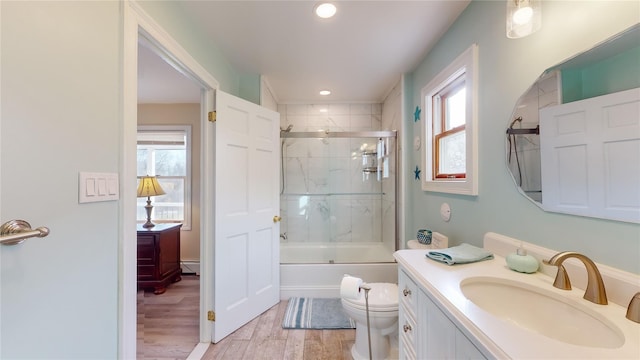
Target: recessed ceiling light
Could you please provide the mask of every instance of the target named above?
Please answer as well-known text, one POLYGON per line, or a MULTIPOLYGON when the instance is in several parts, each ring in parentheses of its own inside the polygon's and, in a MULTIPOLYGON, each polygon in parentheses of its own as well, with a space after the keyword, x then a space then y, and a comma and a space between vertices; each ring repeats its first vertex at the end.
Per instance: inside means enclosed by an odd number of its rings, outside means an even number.
POLYGON ((330 95, 331 93, 331 91, 327 90, 321 90, 319 93, 320 95, 325 96, 330 95))
POLYGON ((335 15, 337 9, 335 5, 331 3, 320 3, 314 7, 314 11, 318 17, 323 18, 330 18, 335 15))

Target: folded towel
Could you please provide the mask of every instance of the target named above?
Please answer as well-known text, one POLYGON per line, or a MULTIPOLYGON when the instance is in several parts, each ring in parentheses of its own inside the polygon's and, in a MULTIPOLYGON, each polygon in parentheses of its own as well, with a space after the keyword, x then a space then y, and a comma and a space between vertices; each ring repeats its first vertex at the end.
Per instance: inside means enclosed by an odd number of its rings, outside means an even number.
POLYGON ((475 262, 484 260, 493 259, 493 254, 481 248, 468 244, 464 243, 460 245, 444 249, 442 249, 429 251, 425 256, 437 261, 443 262, 449 265, 475 262))

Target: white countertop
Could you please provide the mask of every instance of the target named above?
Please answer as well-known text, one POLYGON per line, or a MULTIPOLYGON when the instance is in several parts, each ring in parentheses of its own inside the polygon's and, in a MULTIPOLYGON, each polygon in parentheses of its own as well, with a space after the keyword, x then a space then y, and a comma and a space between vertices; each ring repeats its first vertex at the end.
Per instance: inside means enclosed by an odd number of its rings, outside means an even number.
MULTIPOLYGON (((520 358, 555 359, 565 358, 596 359, 640 359, 640 325, 625 318, 626 308, 611 302, 607 305, 598 305, 583 299, 584 290, 575 288, 570 291, 553 288, 553 278, 542 273, 526 274, 511 271, 507 266, 504 258, 494 254, 494 259, 470 264, 448 265, 426 258, 426 250, 400 250, 393 255, 401 266, 448 314, 456 324, 481 350, 487 357, 522 359, 520 358), (459 285, 464 279, 478 276, 488 276, 526 283, 556 293, 581 306, 589 308, 605 317, 624 333, 625 343, 619 348, 602 348, 573 345, 559 341, 500 319, 477 306, 464 296, 459 285)), ((522 304, 523 311, 527 311, 527 304, 522 304)), ((554 323, 548 325, 553 328, 554 323)))

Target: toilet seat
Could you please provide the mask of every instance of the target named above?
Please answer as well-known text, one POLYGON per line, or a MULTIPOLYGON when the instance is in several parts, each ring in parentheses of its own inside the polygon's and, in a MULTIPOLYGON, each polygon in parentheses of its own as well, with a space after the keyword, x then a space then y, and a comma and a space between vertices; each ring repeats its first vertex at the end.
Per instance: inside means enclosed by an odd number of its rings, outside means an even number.
MULTIPOLYGON (((368 298, 369 306, 369 310, 373 312, 398 312, 398 288, 396 284, 388 283, 366 283, 371 287, 368 298)), ((362 290, 359 297, 356 299, 342 299, 343 303, 348 306, 357 309, 366 310, 366 305, 365 301, 364 290, 362 290)))

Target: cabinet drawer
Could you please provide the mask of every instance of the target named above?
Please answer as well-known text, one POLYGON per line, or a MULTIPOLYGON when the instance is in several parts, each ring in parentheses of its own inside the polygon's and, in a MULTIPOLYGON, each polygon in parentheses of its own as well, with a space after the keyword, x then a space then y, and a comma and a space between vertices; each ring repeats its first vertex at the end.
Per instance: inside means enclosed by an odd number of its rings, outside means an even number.
POLYGON ((137 279, 140 280, 148 280, 146 279, 152 280, 155 276, 155 266, 151 265, 138 265, 137 270, 137 279))
POLYGON ((138 265, 153 265, 156 256, 155 236, 138 236, 137 257, 138 265))
POLYGON ((147 246, 154 246, 155 240, 156 237, 152 234, 147 235, 147 234, 142 235, 138 234, 137 237, 137 241, 138 245, 147 246))
POLYGON ((411 317, 415 317, 417 306, 418 288, 415 282, 402 270, 399 273, 399 280, 398 284, 399 294, 399 301, 400 305, 404 305, 406 311, 408 311, 411 317))
POLYGON ((138 253, 137 264, 140 265, 154 265, 156 256, 155 253, 155 248, 151 247, 138 247, 138 253))
POLYGON ((409 353, 413 353, 415 359, 416 343, 416 322, 414 318, 407 316, 406 309, 403 307, 399 314, 398 325, 399 323, 399 337, 404 349, 410 349, 409 353))
POLYGON ((400 337, 400 351, 399 356, 400 360, 416 360, 417 358, 414 348, 406 342, 406 339, 401 336, 400 337))

